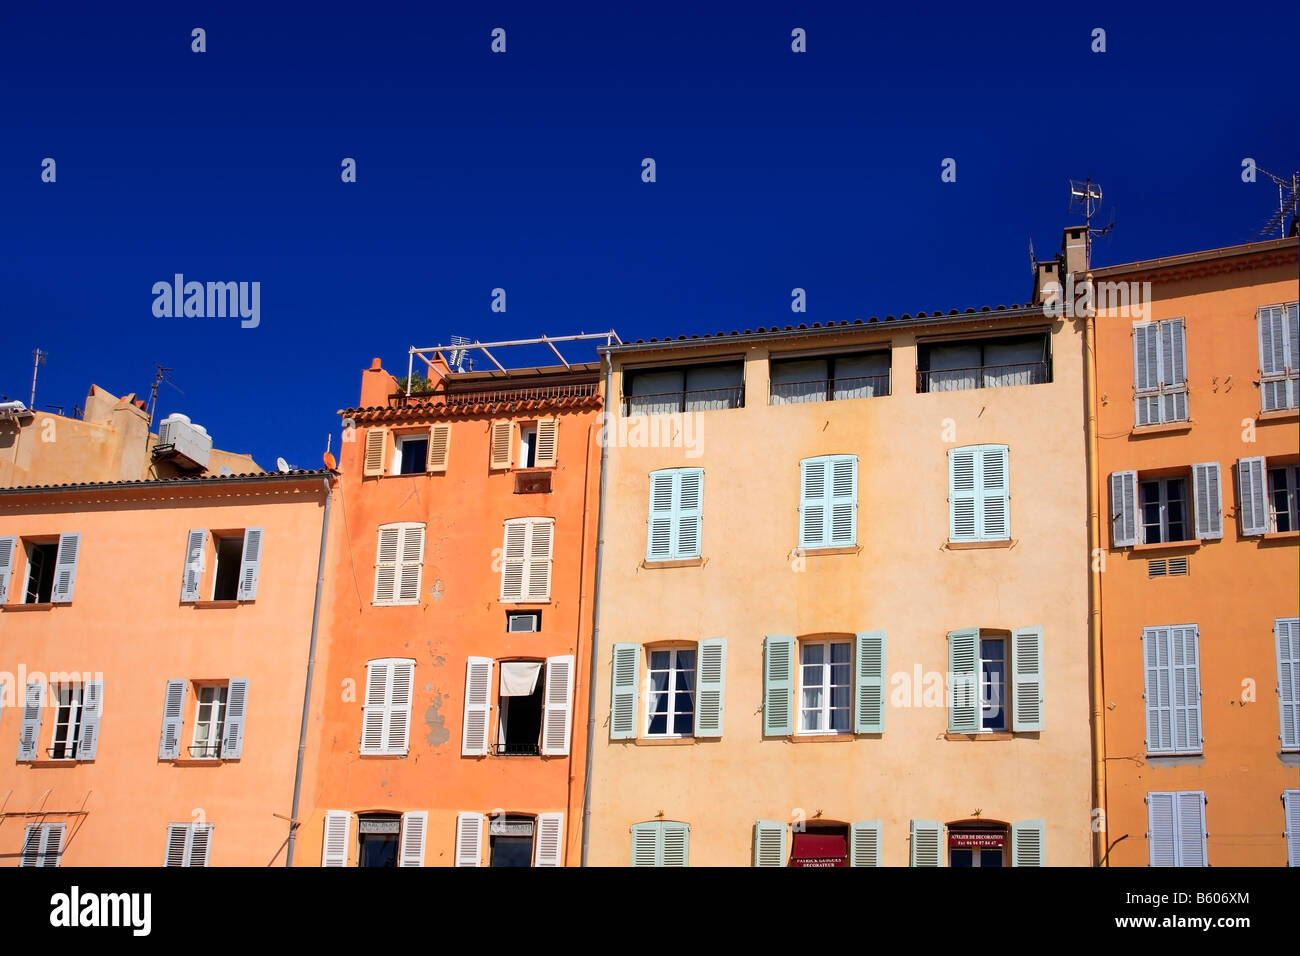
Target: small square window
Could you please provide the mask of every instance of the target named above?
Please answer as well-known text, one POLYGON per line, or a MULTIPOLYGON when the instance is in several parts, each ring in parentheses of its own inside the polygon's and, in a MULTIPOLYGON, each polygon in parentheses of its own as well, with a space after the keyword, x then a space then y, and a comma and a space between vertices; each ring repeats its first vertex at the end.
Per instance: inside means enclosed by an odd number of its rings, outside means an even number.
POLYGON ((27 579, 24 591, 24 604, 43 604, 51 602, 55 577, 58 547, 57 541, 48 543, 28 543, 27 548, 27 579))
POLYGON ((426 473, 428 464, 429 437, 425 432, 417 435, 397 436, 395 440, 395 454, 394 473, 399 475, 422 474, 426 473))
POLYGON ((851 732, 852 647, 849 641, 800 642, 800 660, 799 675, 800 691, 799 734, 846 734, 851 732))
POLYGON ((507 633, 536 633, 541 631, 541 610, 535 611, 511 611, 506 613, 507 633))
POLYGON ((228 694, 228 684, 202 685, 196 690, 197 705, 193 741, 190 750, 190 757, 197 759, 217 759, 221 757, 221 748, 224 731, 228 694))
POLYGON ((490 825, 490 867, 528 867, 532 865, 535 822, 532 818, 517 816, 507 816, 502 820, 493 819, 490 825))
POLYGON ((1141 515, 1144 543, 1149 544, 1183 541, 1189 539, 1188 516, 1187 479, 1183 478, 1164 478, 1142 481, 1140 485, 1141 515))
POLYGON ((1300 469, 1295 466, 1269 468, 1268 474, 1269 510, 1272 530, 1276 532, 1287 532, 1300 530, 1300 516, 1297 512, 1297 489, 1300 484, 1300 469))

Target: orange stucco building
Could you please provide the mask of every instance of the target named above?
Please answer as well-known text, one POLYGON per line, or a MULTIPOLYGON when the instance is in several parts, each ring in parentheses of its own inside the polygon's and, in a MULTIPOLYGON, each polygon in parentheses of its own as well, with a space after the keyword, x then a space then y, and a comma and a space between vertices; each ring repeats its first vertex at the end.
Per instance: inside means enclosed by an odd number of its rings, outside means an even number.
POLYGON ((1297 621, 1300 541, 1297 519, 1297 239, 1289 238, 1092 270, 1097 296, 1095 417, 1097 472, 1094 494, 1101 510, 1099 553, 1094 561, 1095 601, 1102 636, 1104 747, 1105 860, 1109 865, 1262 866, 1300 865, 1300 625, 1297 621))
POLYGON ((317 716, 294 865, 359 866, 576 865, 586 732, 587 666, 600 462, 596 438, 602 393, 595 365, 459 372, 437 357, 426 390, 408 396, 377 360, 363 375, 359 407, 344 411, 341 494, 347 529, 335 552, 330 599, 330 632, 322 650, 317 716))
POLYGON ((0 848, 3 865, 138 866, 180 865, 249 866, 283 865, 293 804, 296 765, 331 472, 295 472, 0 488, 0 848))

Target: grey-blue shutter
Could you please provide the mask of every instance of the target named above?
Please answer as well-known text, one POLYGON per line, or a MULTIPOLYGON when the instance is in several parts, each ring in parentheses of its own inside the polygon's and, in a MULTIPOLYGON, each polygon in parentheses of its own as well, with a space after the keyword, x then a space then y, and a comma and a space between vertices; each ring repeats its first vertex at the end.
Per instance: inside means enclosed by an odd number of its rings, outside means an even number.
POLYGON ((16 550, 17 540, 16 536, 2 536, 0 540, 0 604, 7 603, 8 599, 10 583, 12 577, 13 561, 16 550))
POLYGON ((1223 538, 1221 477, 1219 464, 1215 462, 1196 463, 1192 466, 1194 501, 1194 526, 1196 538, 1203 540, 1214 540, 1223 538))
POLYGON ((199 601, 204 560, 205 546, 207 532, 203 529, 190 529, 187 534, 187 542, 182 584, 181 603, 199 601))
POLYGON ((949 733, 974 733, 979 730, 981 709, 978 690, 979 672, 979 630, 973 628, 949 632, 949 692, 949 733))
POLYGON ((17 759, 21 761, 37 760, 41 725, 45 694, 45 682, 32 681, 26 685, 17 759))
POLYGON ((80 546, 80 533, 60 534, 56 560, 55 576, 51 599, 51 603, 70 603, 73 599, 80 546))
POLYGON ((162 759, 177 759, 180 755, 180 744, 184 710, 184 703, 187 681, 183 679, 172 679, 167 682, 158 757, 162 759))
POLYGON ((242 755, 249 683, 249 679, 230 679, 228 688, 227 707, 224 723, 224 735, 221 754, 223 759, 239 759, 242 755))
POLYGON ((1136 546, 1139 542, 1139 532, 1137 518, 1137 472, 1132 470, 1111 473, 1109 478, 1112 546, 1116 548, 1136 546))
POLYGON ((84 686, 80 729, 76 754, 78 760, 92 760, 96 757, 99 735, 99 730, 104 704, 104 681, 88 681, 84 686))
POLYGON ((256 600, 264 529, 260 527, 250 527, 245 530, 243 551, 238 586, 238 601, 251 601, 256 600))
POLYGON ((1246 536, 1256 536, 1268 533, 1268 501, 1266 461, 1263 457, 1241 458, 1238 463, 1238 488, 1240 504, 1241 535, 1246 536))

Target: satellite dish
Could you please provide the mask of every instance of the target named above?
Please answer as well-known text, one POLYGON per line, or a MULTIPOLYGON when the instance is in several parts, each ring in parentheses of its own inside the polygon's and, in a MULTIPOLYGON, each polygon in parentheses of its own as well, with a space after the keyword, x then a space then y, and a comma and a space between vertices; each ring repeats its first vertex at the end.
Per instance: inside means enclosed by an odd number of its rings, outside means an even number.
POLYGON ((330 452, 326 452, 323 457, 323 462, 327 469, 333 471, 337 470, 337 463, 335 458, 330 452))
POLYGON ((286 473, 292 470, 290 466, 283 457, 278 457, 276 461, 278 472, 286 473))

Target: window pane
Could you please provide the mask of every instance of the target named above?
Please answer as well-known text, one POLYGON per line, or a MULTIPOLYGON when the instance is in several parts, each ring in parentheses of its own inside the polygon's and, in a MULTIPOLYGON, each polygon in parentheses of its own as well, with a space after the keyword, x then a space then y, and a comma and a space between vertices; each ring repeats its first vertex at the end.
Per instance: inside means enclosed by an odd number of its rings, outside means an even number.
POLYGON ((888 353, 879 353, 870 355, 838 358, 834 361, 834 398, 838 400, 852 398, 870 397, 888 392, 889 358, 888 353))
POLYGON ((652 651, 650 657, 650 666, 652 670, 665 669, 669 666, 670 656, 670 651, 659 650, 661 651, 652 651))
POLYGON ((985 849, 980 851, 980 863, 981 867, 1003 867, 1003 851, 992 849, 985 849))
POLYGON ((836 643, 831 645, 831 659, 832 663, 847 663, 850 659, 851 651, 851 647, 849 643, 836 643))
POLYGON ((693 672, 696 665, 696 651, 683 649, 676 652, 676 665, 678 668, 688 670, 693 672))
POLYGON ((772 362, 771 367, 771 404, 792 404, 826 400, 828 371, 826 360, 788 361, 772 362))
POLYGON ((824 645, 818 644, 805 644, 802 648, 802 662, 807 665, 811 664, 822 665, 824 658, 824 645))
POLYGON ((679 713, 674 716, 674 733, 680 735, 689 735, 693 733, 693 714, 687 713, 679 713))
POLYGON ((846 706, 845 708, 832 710, 831 715, 831 725, 830 729, 840 732, 846 732, 849 728, 849 712, 846 706))
POLYGON ((661 735, 667 732, 667 714, 659 714, 651 717, 648 733, 652 735, 661 735))
POLYGON ((950 867, 973 867, 973 851, 969 849, 950 849, 950 867))

